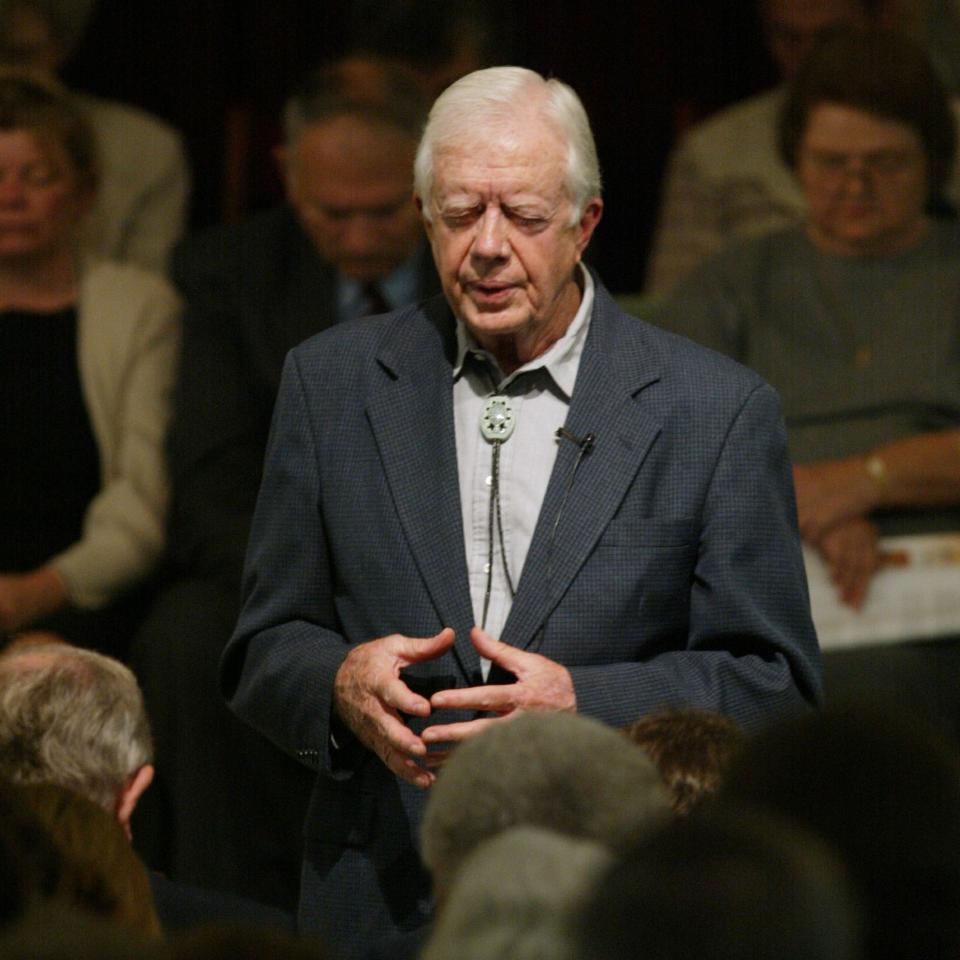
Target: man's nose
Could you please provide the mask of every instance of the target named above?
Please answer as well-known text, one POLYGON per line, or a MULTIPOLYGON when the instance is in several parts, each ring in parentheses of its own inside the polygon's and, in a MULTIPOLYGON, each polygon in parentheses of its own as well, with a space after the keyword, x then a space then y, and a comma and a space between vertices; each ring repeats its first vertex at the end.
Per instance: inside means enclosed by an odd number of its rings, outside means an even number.
POLYGON ((474 255, 486 259, 501 259, 509 256, 509 245, 507 237, 508 224, 499 208, 492 207, 485 210, 477 225, 477 232, 474 239, 473 248, 474 255))
POLYGON ((343 247, 353 253, 367 253, 378 248, 381 242, 382 224, 375 218, 362 213, 356 213, 344 219, 341 234, 341 243, 343 247))
POLYGON ((858 196, 870 191, 873 186, 873 172, 868 161, 861 157, 848 157, 843 170, 843 183, 846 193, 858 196))

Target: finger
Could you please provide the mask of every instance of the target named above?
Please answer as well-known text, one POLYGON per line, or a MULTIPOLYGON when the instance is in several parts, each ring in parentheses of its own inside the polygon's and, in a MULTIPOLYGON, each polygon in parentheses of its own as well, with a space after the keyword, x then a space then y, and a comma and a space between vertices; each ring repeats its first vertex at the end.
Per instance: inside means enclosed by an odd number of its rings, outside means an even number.
POLYGON ((863 543, 851 561, 847 590, 847 603, 855 609, 860 609, 865 602, 874 571, 874 560, 869 544, 863 543))
POLYGON ((437 658, 447 651, 453 645, 455 638, 455 631, 451 628, 447 627, 434 636, 426 638, 416 638, 401 636, 394 637, 394 652, 402 662, 403 666, 437 658))
POLYGON ((448 748, 432 749, 426 756, 423 762, 425 767, 430 770, 438 770, 447 762, 454 751, 452 747, 448 748))
POLYGON ((427 789, 435 782, 436 776, 432 771, 426 769, 402 754, 391 750, 388 750, 381 754, 381 758, 385 765, 399 778, 420 789, 427 789))
POLYGON ((530 654, 494 638, 482 628, 475 626, 470 631, 470 638, 475 648, 481 656, 486 658, 515 674, 522 669, 524 660, 530 658, 530 654))
POLYGON ((393 713, 388 711, 382 716, 377 737, 387 748, 414 760, 421 758, 427 753, 427 747, 422 738, 413 733, 407 725, 397 716, 393 713))
POLYGON ((483 731, 493 724, 502 722, 500 718, 479 718, 473 720, 450 724, 430 726, 423 733, 423 740, 430 745, 437 744, 456 744, 468 739, 483 731))
POLYGON ((385 707, 410 716, 425 717, 430 715, 432 708, 429 700, 411 690, 402 678, 394 677, 383 683, 377 693, 379 698, 385 707))
POLYGON ((517 697, 519 690, 517 683, 494 684, 463 688, 454 688, 438 691, 432 695, 430 702, 434 709, 469 710, 487 712, 505 712, 515 708, 519 705, 517 697))

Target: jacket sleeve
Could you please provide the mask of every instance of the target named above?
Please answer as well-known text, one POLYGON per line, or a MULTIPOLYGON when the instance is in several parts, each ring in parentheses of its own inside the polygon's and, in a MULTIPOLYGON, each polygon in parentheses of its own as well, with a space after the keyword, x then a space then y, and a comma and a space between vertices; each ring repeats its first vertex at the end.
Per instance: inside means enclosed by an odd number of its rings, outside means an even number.
POLYGON ((263 478, 253 520, 243 579, 244 605, 235 631, 221 661, 221 691, 236 714, 287 752, 314 769, 329 764, 334 678, 351 645, 336 629, 332 574, 320 508, 320 478, 310 412, 294 353, 286 360, 267 449, 263 478))
POLYGON ((147 575, 160 557, 163 547, 168 487, 164 443, 170 409, 171 392, 179 348, 179 299, 162 278, 129 267, 118 270, 107 266, 89 288, 95 292, 80 296, 81 325, 95 329, 88 334, 81 332, 80 363, 88 406, 100 449, 103 486, 85 513, 81 539, 50 561, 62 577, 72 602, 81 608, 96 609, 109 603, 124 589, 147 575), (95 291, 108 287, 105 298, 95 291))

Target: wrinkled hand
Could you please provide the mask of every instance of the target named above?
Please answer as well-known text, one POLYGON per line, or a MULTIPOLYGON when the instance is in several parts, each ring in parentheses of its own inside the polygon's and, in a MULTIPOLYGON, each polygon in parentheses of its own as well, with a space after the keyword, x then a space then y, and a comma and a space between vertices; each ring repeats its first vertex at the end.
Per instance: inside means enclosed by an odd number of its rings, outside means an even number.
POLYGON ((804 540, 817 546, 831 528, 846 521, 865 516, 876 507, 876 487, 858 458, 845 459, 794 466, 794 476, 800 533, 804 540))
POLYGON ((436 777, 420 764, 427 752, 426 744, 409 729, 400 714, 423 717, 429 716, 432 706, 427 699, 411 691, 400 677, 400 671, 415 663, 438 658, 454 643, 454 630, 447 628, 431 638, 411 638, 396 634, 363 643, 352 649, 341 665, 334 682, 333 702, 336 713, 362 743, 378 755, 387 767, 399 777, 418 787, 428 788, 436 777))
POLYGON ((0 574, 0 632, 13 633, 55 612, 67 603, 67 593, 59 574, 50 567, 43 567, 27 573, 0 574))
POLYGON ((866 519, 859 518, 836 525, 821 538, 817 548, 828 567, 839 597, 842 602, 856 609, 862 606, 866 598, 870 582, 879 565, 878 535, 875 525, 866 519))
MULTIPOLYGON (((575 712, 577 707, 574 686, 569 671, 561 665, 541 655, 518 649, 495 639, 478 627, 474 627, 469 638, 481 655, 516 676, 516 683, 483 685, 474 687, 439 691, 430 698, 433 709, 472 710, 493 713, 495 717, 481 718, 452 724, 428 726, 421 737, 427 745, 456 744, 475 735, 492 724, 508 719, 519 712, 534 711, 560 711, 575 712)), ((431 768, 441 766, 449 754, 449 749, 431 750, 426 761, 431 768)))

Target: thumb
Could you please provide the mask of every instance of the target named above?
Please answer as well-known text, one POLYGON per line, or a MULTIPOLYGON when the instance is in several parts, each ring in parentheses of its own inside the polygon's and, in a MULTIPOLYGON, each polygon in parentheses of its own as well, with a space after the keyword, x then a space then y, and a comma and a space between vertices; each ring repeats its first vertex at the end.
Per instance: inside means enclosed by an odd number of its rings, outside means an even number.
POLYGON ((447 651, 453 644, 456 635, 452 628, 446 627, 433 637, 423 638, 402 637, 398 643, 395 652, 407 665, 437 658, 447 651))
POLYGON ((517 652, 515 648, 496 639, 480 627, 475 626, 471 629, 470 638, 475 648, 481 656, 506 668, 510 669, 515 659, 514 654, 517 652))

